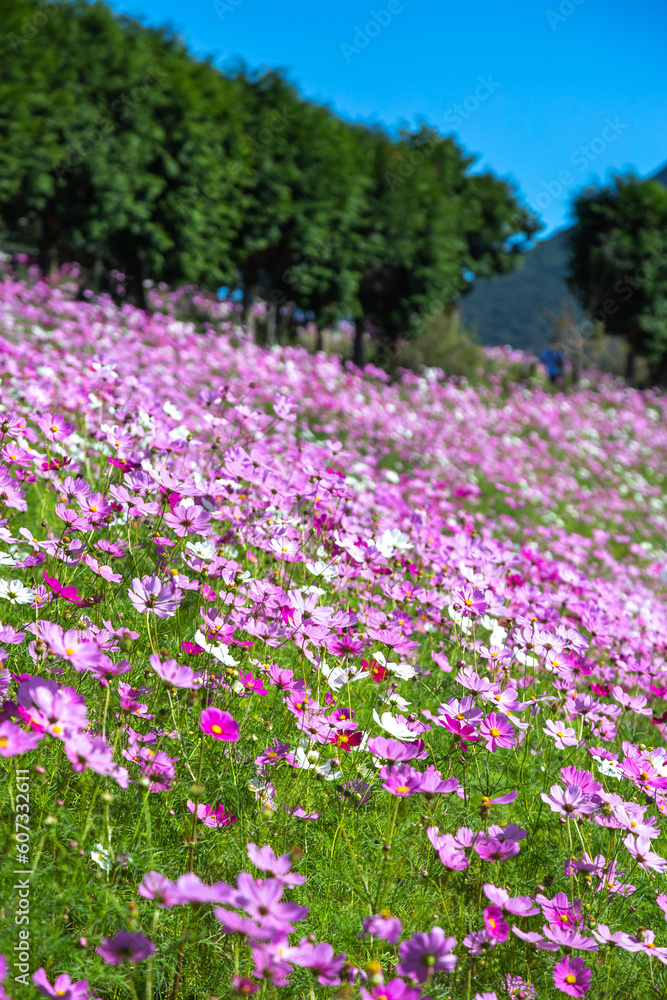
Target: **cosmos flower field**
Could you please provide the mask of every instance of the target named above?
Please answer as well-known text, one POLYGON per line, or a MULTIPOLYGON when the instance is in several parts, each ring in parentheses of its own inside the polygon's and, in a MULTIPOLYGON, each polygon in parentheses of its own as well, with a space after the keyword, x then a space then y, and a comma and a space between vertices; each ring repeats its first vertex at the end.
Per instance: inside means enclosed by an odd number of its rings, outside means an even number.
POLYGON ((501 364, 476 386, 432 370, 391 381, 372 365, 362 374, 338 359, 292 346, 266 350, 253 343, 230 308, 190 293, 153 290, 151 315, 102 297, 79 299, 71 274, 52 284, 5 266, 0 274, 0 753, 2 761, 2 996, 187 1000, 241 996, 399 1000, 527 1000, 568 996, 655 998, 667 995, 667 820, 666 399, 600 378, 564 395, 535 383, 510 385, 501 364), (185 300, 199 318, 184 319, 185 300))

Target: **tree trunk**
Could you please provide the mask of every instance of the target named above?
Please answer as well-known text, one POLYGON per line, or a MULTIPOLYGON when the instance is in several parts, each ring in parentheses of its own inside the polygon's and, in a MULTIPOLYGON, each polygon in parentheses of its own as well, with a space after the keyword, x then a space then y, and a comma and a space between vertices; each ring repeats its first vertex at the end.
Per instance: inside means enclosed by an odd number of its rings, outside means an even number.
POLYGON ((44 277, 51 278, 57 275, 59 263, 58 253, 61 231, 60 221, 53 211, 47 210, 41 217, 41 235, 39 253, 39 263, 44 277))
POLYGON ((148 312, 148 309, 143 282, 145 275, 142 251, 136 251, 133 256, 131 266, 132 274, 126 276, 126 294, 129 301, 138 308, 148 312))
POLYGON ((364 326, 364 322, 363 317, 355 317, 355 329, 353 351, 353 363, 360 369, 364 369, 364 346, 363 342, 364 326))
POLYGON ((244 274, 243 279, 243 301, 242 322, 246 327, 253 341, 256 341, 256 317, 253 308, 255 301, 255 290, 244 274))
POLYGON ((270 302, 268 308, 267 325, 266 340, 267 346, 273 346, 276 344, 277 314, 278 307, 276 302, 270 302))
POLYGON ((634 380, 635 374, 635 361, 636 357, 634 349, 629 345, 626 361, 625 379, 630 383, 634 380))

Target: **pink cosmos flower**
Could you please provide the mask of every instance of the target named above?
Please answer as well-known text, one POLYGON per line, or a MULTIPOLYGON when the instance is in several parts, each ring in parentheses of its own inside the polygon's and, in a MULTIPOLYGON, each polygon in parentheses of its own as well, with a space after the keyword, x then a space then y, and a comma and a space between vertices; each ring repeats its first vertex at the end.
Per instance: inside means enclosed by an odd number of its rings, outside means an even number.
POLYGON ((389 911, 385 910, 363 920, 363 929, 362 938, 368 934, 381 940, 384 940, 391 944, 395 944, 398 940, 402 932, 402 921, 398 918, 391 915, 389 911))
POLYGON ((74 431, 74 426, 66 420, 62 414, 57 414, 48 413, 36 418, 37 424, 45 438, 49 441, 53 442, 57 442, 67 439, 74 431))
POLYGON ((174 616, 181 600, 181 591, 170 583, 164 583, 156 576, 146 576, 141 579, 133 578, 132 586, 128 591, 129 600, 139 613, 152 612, 159 618, 165 618, 174 616))
POLYGON ((499 748, 510 748, 516 746, 516 741, 514 735, 515 731, 514 727, 505 716, 495 713, 489 713, 484 719, 479 727, 479 731, 485 739, 486 743, 486 749, 495 752, 499 748))
POLYGON ((310 969, 317 978, 319 983, 324 986, 337 985, 341 983, 340 973, 345 961, 346 956, 344 952, 334 957, 334 950, 330 943, 324 942, 316 944, 310 943, 307 938, 302 938, 298 947, 290 949, 289 956, 290 961, 296 965, 310 969))
POLYGON ((210 516, 205 510, 193 504, 186 506, 181 503, 172 508, 171 513, 165 513, 164 518, 165 523, 170 526, 178 537, 194 534, 207 535, 210 527, 210 516))
POLYGON ((586 967, 583 959, 567 956, 554 967, 553 974, 553 980, 557 989, 573 997, 582 997, 590 990, 592 974, 590 969, 586 967))
POLYGON ((383 780, 383 788, 392 794, 401 797, 407 797, 420 790, 421 780, 421 774, 406 764, 402 764, 397 766, 386 766, 380 769, 379 775, 383 780))
POLYGON ((417 932, 408 940, 401 942, 399 949, 400 962, 396 967, 397 972, 421 983, 426 982, 429 977, 439 972, 452 972, 458 960, 456 955, 452 954, 453 949, 456 945, 456 939, 452 936, 447 936, 441 927, 435 926, 429 933, 417 932))
POLYGON ((53 985, 49 982, 44 968, 40 967, 31 977, 39 992, 46 996, 63 1000, 89 1000, 88 980, 73 982, 68 974, 62 974, 55 979, 53 985))
POLYGON ((175 687, 187 689, 193 689, 201 685, 201 679, 190 667, 178 665, 176 660, 172 659, 167 660, 163 663, 157 654, 152 654, 149 658, 150 665, 153 669, 168 687, 175 687))
POLYGON ((487 611, 489 606, 483 591, 473 588, 471 584, 466 584, 459 590, 454 591, 453 596, 453 605, 456 610, 461 610, 465 616, 482 615, 487 611))
POLYGON ((236 821, 237 817, 224 809, 224 805, 221 804, 215 807, 205 803, 200 803, 196 805, 192 800, 187 799, 187 808, 192 813, 196 813, 198 819, 206 826, 213 829, 219 829, 228 825, 233 825, 236 821))
POLYGON ((146 899, 151 899, 163 908, 170 908, 181 902, 181 897, 174 883, 156 871, 149 871, 144 877, 143 881, 138 886, 138 891, 141 896, 146 899))
POLYGON ((573 784, 568 786, 564 789, 554 783, 551 788, 551 794, 541 793, 542 801, 550 805, 552 811, 572 816, 573 818, 584 817, 590 814, 596 810, 596 806, 581 789, 579 785, 573 784))
POLYGON ((305 876, 291 871, 292 859, 287 853, 277 857, 269 844, 260 848, 255 844, 251 842, 246 845, 248 856, 252 864, 261 871, 268 872, 278 881, 287 886, 303 885, 306 881, 305 876))
POLYGON ((647 871, 655 871, 661 873, 667 872, 667 860, 651 850, 651 842, 649 838, 640 836, 635 838, 632 834, 628 834, 622 841, 628 851, 636 860, 640 867, 647 871))
POLYGON ((499 888, 492 884, 488 883, 483 885, 483 892, 490 901, 501 909, 504 914, 510 913, 516 916, 530 916, 540 912, 539 907, 535 906, 531 898, 527 896, 510 897, 509 893, 504 888, 499 888))
POLYGON ((360 987, 360 995, 363 1000, 421 1000, 422 995, 420 987, 411 987, 406 984, 404 980, 397 977, 388 982, 372 987, 370 991, 363 987, 360 987))
POLYGON ((202 710, 200 721, 200 726, 204 733, 211 735, 216 739, 228 742, 237 742, 239 738, 239 723, 227 712, 213 707, 202 710))
POLYGON ((0 721, 0 756, 5 757, 15 756, 26 753, 35 748, 43 737, 43 732, 26 732, 10 720, 0 721))
POLYGON ((578 746, 579 740, 574 729, 548 719, 542 731, 548 736, 554 740, 554 746, 558 749, 564 749, 569 746, 578 746))
POLYGON ((386 761, 397 763, 405 763, 415 758, 420 759, 425 758, 428 754, 423 741, 405 742, 380 736, 369 738, 367 746, 368 750, 374 755, 386 761))
POLYGON ((303 920, 308 913, 308 907, 282 901, 284 886, 278 879, 256 880, 248 873, 240 872, 236 880, 237 893, 233 905, 243 909, 254 920, 261 926, 268 927, 282 934, 292 933, 291 923, 303 920))
POLYGON ((122 931, 118 931, 115 938, 103 938, 96 951, 109 964, 118 965, 128 961, 135 963, 142 961, 152 956, 156 950, 156 946, 145 934, 122 931))

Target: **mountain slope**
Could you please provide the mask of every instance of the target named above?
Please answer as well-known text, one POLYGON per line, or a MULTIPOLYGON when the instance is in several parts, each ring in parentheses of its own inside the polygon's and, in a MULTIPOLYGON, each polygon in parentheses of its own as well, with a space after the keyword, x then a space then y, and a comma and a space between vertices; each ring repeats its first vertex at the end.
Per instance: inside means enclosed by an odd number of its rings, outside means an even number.
MULTIPOLYGON (((570 229, 566 228, 557 232, 547 240, 541 241, 525 256, 523 266, 517 271, 505 276, 479 280, 470 295, 460 302, 460 311, 464 326, 474 326, 482 343, 492 345, 507 344, 539 354, 548 344, 554 332, 554 317, 565 310, 580 312, 567 287, 567 242, 570 229)), ((667 187, 667 165, 651 178, 667 187)))

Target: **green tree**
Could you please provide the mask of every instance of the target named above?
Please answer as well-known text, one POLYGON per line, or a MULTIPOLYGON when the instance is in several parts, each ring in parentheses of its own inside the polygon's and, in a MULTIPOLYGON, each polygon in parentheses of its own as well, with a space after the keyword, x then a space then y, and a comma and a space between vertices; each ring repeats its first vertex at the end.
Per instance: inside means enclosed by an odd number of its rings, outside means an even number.
POLYGON ((659 184, 629 176, 616 176, 610 185, 586 190, 574 203, 576 222, 570 237, 569 280, 582 305, 594 321, 603 323, 607 332, 625 337, 629 346, 627 377, 633 377, 635 355, 646 356, 663 379, 667 349, 667 190, 659 184))
POLYGON ((426 319, 439 312, 450 313, 459 297, 468 290, 474 277, 507 272, 519 264, 522 252, 539 226, 531 213, 521 207, 511 186, 490 174, 468 175, 475 158, 467 156, 451 137, 442 137, 434 130, 424 126, 415 132, 403 131, 395 143, 382 134, 375 137, 374 185, 364 246, 365 258, 357 296, 361 311, 356 323, 355 359, 360 362, 362 317, 374 325, 391 351, 399 337, 419 333, 426 319))

